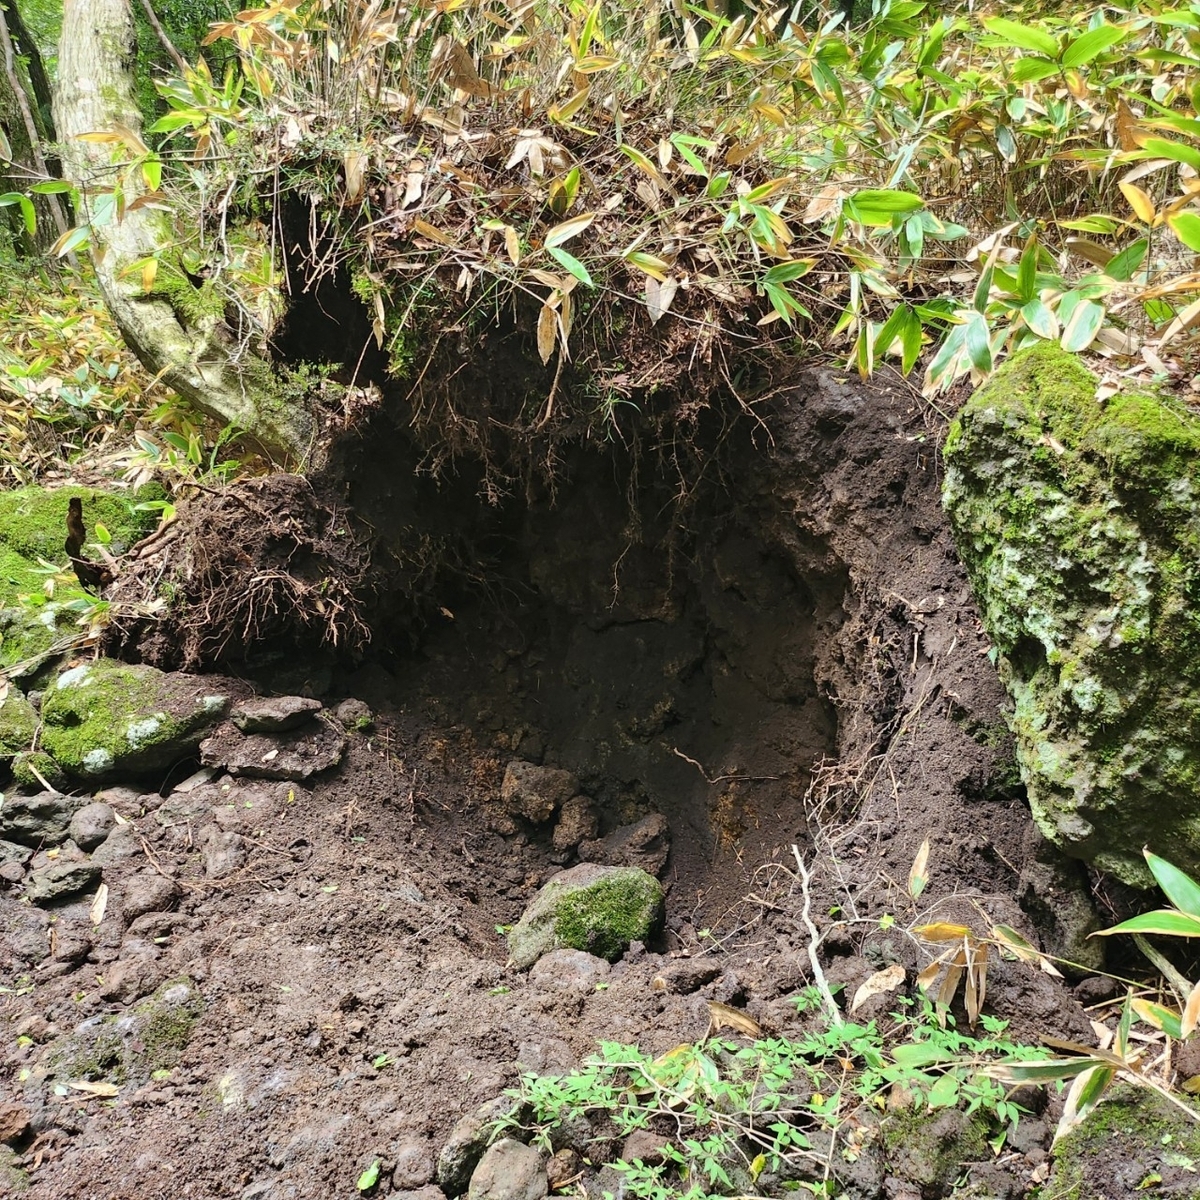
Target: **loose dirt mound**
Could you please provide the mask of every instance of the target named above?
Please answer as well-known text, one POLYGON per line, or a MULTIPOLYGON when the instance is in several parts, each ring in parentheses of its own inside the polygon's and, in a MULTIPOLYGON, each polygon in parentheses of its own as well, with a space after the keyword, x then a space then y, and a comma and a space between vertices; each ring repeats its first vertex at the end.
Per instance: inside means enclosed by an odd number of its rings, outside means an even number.
MULTIPOLYGON (((707 998, 741 1006, 773 1033, 801 1028, 791 996, 810 980, 791 845, 820 860, 812 911, 826 934, 827 973, 851 991, 882 962, 916 966, 917 948, 902 930, 926 920, 1005 921, 1052 946, 1060 935, 1043 907, 1020 908, 1039 863, 1002 728, 1002 697, 938 501, 936 427, 902 389, 866 391, 830 376, 804 376, 721 444, 684 510, 669 504, 678 486, 668 446, 627 471, 594 454, 561 463, 556 504, 538 485, 496 507, 475 500, 470 480, 444 485, 459 507, 431 510, 406 501, 425 487, 394 467, 404 442, 383 417, 347 455, 350 503, 384 548, 399 530, 474 547, 478 586, 464 586, 466 553, 429 587, 428 626, 414 653, 408 626, 390 618, 385 596, 352 591, 359 557, 339 553, 339 519, 296 482, 199 502, 173 537, 232 607, 221 629, 281 635, 331 626, 283 603, 293 585, 275 582, 274 605, 245 607, 260 561, 240 557, 267 544, 269 569, 302 582, 307 605, 337 562, 341 629, 369 610, 374 662, 322 684, 377 708, 376 730, 354 734, 346 765, 312 785, 228 780, 209 783, 196 799, 124 796, 114 801, 138 833, 134 857, 107 870, 109 912, 94 930, 84 903, 47 915, 4 895, 6 1070, 33 1126, 20 1146, 33 1198, 221 1196, 312 1198, 351 1194, 360 1171, 379 1157, 401 1190, 429 1182, 434 1154, 459 1116, 512 1084, 519 1069, 562 1070, 605 1037, 657 1052, 704 1035, 707 998), (668 817, 673 837, 664 943, 631 953, 596 990, 506 969, 502 936, 540 883, 570 860, 545 828, 502 819, 495 806, 505 762, 516 757, 572 769, 601 807, 602 832, 654 809, 668 817), (179 1062, 108 1097, 36 1085, 45 1044, 181 975, 197 981, 205 1006, 179 1062), (176 915, 128 927, 120 903, 144 873, 173 879, 183 888, 176 915), (241 835, 250 858, 231 875, 212 876, 213 829, 241 835), (929 884, 918 905, 903 887, 919 844, 931 840, 929 884), (680 991, 654 990, 650 981, 673 962, 699 965, 680 991), (290 520, 276 504, 283 485, 300 507, 290 520)), ((1064 987, 1019 964, 1000 964, 992 979, 988 1009, 1012 1020, 1015 1035, 1089 1035, 1083 1014, 1064 987)), ((1015 1196, 1045 1156, 1040 1135, 1008 1163, 1015 1196)), ((184 657, 212 653, 198 625, 184 657)), ((854 1194, 882 1195, 882 1175, 854 1194)), ((145 654, 167 642, 141 635, 145 654)))

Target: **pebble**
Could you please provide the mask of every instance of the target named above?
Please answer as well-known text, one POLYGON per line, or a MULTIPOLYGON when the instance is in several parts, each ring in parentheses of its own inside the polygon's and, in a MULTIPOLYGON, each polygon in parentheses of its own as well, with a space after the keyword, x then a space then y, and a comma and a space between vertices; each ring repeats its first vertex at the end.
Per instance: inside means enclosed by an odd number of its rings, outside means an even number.
POLYGON ((535 963, 530 972, 530 981, 540 987, 568 988, 585 993, 594 991, 597 984, 605 980, 611 973, 611 965, 605 960, 584 951, 560 948, 545 955, 535 963))
POLYGON ((468 1190, 469 1200, 542 1200, 548 1193, 548 1180, 541 1152, 508 1137, 495 1143, 488 1149, 472 1174, 468 1190))
POLYGON ((32 872, 27 883, 26 896, 33 904, 43 904, 83 891, 99 884, 101 877, 100 868, 90 862, 68 862, 53 862, 32 872))
POLYGON ((180 889, 174 881, 155 872, 146 871, 133 876, 125 882, 121 904, 121 912, 127 924, 146 913, 168 911, 173 908, 181 893, 180 889))
POLYGON ((127 824, 115 826, 100 845, 95 850, 92 856, 92 862, 98 866, 105 867, 127 860, 141 851, 141 845, 136 831, 132 825, 127 824))
POLYGON ((235 704, 229 719, 244 733, 279 733, 294 729, 308 721, 324 707, 320 701, 308 697, 295 696, 255 697, 235 704))
POLYGON ((395 1166, 393 1172, 393 1186, 403 1190, 410 1190, 420 1188, 432 1181, 435 1171, 435 1165, 430 1149, 424 1142, 411 1140, 398 1143, 393 1152, 395 1166))

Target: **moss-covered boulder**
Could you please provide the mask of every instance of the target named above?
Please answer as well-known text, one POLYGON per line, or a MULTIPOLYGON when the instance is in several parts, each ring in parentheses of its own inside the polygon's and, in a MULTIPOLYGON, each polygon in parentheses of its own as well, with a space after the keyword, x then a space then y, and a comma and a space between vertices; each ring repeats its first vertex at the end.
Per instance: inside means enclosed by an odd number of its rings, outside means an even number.
POLYGON ((1200 1127, 1167 1100, 1145 1088, 1119 1084, 1080 1125, 1057 1142, 1054 1149, 1055 1168, 1044 1194, 1060 1200, 1093 1200, 1098 1197, 1153 1196, 1194 1200, 1200 1191, 1200 1127))
POLYGON ((5 683, 0 683, 3 698, 0 702, 0 758, 10 758, 31 747, 38 725, 38 716, 32 705, 16 687, 5 683))
POLYGON ((195 752, 205 733, 225 715, 230 697, 217 691, 202 678, 164 673, 146 665, 131 665, 104 658, 62 671, 47 688, 42 701, 42 746, 69 776, 88 781, 122 778, 160 771, 195 752))
POLYGON ((1170 397, 1131 391, 1097 400, 1095 377, 1074 358, 1049 345, 1017 355, 969 400, 948 432, 944 501, 1010 696, 1018 758, 1035 818, 1047 836, 1070 853, 1141 887, 1151 883, 1140 853, 1145 844, 1194 873, 1200 870, 1200 418, 1170 397))
POLYGON ((78 610, 94 601, 78 585, 70 571, 64 549, 67 509, 70 498, 80 498, 88 536, 98 538, 99 527, 108 532, 110 553, 120 554, 152 529, 158 517, 149 502, 163 497, 162 489, 155 483, 135 493, 108 492, 83 486, 49 490, 32 486, 0 493, 0 669, 15 675, 13 668, 45 653, 57 642, 77 631, 78 610), (54 579, 53 596, 46 595, 47 579, 54 579), (55 578, 52 566, 60 566, 65 570, 55 578))
POLYGON ((561 948, 583 950, 611 961, 619 957, 633 940, 647 940, 661 922, 663 911, 663 890, 658 880, 638 868, 601 866, 587 862, 555 876, 542 887, 507 937, 511 964, 520 969, 530 966, 542 955, 561 948))

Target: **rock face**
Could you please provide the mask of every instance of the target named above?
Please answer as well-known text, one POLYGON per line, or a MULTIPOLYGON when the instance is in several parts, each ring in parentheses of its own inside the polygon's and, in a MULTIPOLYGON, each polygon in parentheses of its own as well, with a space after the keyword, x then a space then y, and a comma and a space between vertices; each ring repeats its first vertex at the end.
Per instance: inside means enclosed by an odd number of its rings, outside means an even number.
POLYGON ((970 399, 948 432, 944 500, 1011 698, 1018 759, 1035 818, 1045 835, 1069 853, 1140 887, 1152 883, 1140 854, 1144 844, 1193 873, 1200 872, 1200 421, 1185 406, 1152 394, 1124 392, 1098 402, 1095 378, 1072 357, 1048 346, 1016 356, 970 399))
POLYGON ((195 751, 205 731, 222 718, 229 704, 228 696, 212 692, 197 678, 165 674, 151 667, 102 659, 66 670, 47 688, 42 704, 43 746, 68 774, 86 780, 110 779, 159 771, 195 751))
POLYGON ((633 940, 647 940, 661 920, 663 909, 663 890, 657 879, 638 868, 601 866, 585 863, 556 875, 542 887, 507 937, 511 964, 519 969, 530 966, 543 955, 560 948, 581 950, 612 961, 619 957, 633 940))

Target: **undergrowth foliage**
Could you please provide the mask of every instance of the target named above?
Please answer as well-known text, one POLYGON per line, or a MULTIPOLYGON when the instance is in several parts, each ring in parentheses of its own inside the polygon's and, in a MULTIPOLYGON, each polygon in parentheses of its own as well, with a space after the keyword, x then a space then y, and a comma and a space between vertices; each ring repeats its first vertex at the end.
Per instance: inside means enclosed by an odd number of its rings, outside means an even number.
MULTIPOLYGON (((908 373, 926 352, 925 393, 986 375, 1004 354, 1041 338, 1170 371, 1200 318, 1200 279, 1190 260, 1200 249, 1200 7, 1144 0, 1017 20, 914 0, 877 0, 869 19, 850 30, 841 11, 818 9, 805 21, 751 9, 733 18, 695 6, 576 0, 444 0, 394 5, 377 0, 282 0, 214 24, 210 38, 236 47, 239 66, 216 81, 204 63, 159 85, 170 112, 149 129, 153 146, 126 132, 106 131, 124 168, 90 195, 92 223, 116 220, 136 192, 179 210, 180 241, 141 266, 149 290, 167 260, 201 272, 242 305, 245 338, 267 338, 280 310, 282 227, 261 202, 301 193, 313 209, 300 283, 308 287, 345 265, 396 374, 421 377, 414 333, 472 328, 511 313, 526 317, 550 385, 527 424, 551 420, 564 362, 573 357, 610 418, 618 401, 646 394, 660 362, 642 376, 619 361, 628 331, 660 326, 662 355, 739 384, 726 365, 747 349, 793 350, 806 342, 836 348, 865 376, 887 359, 908 373), (260 214, 250 250, 229 232, 237 214, 260 214)), ((87 238, 84 226, 64 238, 63 248, 87 238)))

